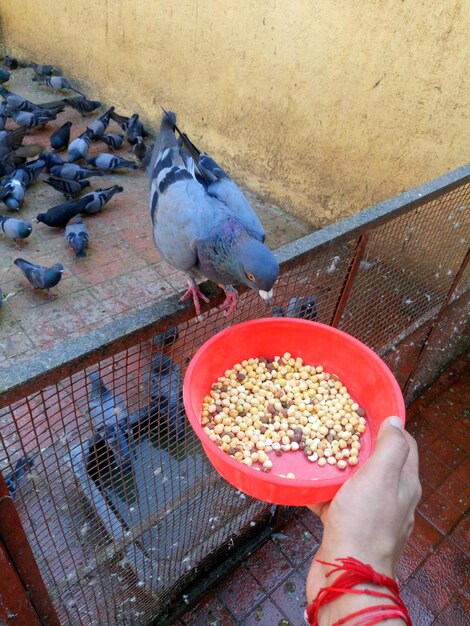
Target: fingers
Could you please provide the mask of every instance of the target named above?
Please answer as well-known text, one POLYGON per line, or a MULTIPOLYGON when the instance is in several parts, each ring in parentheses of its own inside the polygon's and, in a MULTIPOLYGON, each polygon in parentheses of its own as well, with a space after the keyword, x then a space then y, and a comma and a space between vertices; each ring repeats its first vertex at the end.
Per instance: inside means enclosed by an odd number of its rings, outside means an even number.
POLYGON ((388 418, 382 423, 378 433, 376 447, 367 464, 368 471, 372 473, 378 473, 383 476, 388 476, 392 478, 398 477, 402 470, 408 458, 410 451, 410 443, 405 435, 401 421, 398 417, 393 416, 388 418))

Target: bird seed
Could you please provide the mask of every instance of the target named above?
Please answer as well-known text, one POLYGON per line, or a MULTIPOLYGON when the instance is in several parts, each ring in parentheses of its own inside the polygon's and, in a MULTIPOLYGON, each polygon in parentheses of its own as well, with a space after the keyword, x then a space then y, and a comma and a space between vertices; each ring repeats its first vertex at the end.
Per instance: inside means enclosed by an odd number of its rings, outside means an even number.
MULTIPOLYGON (((319 466, 334 465, 341 470, 357 464, 361 446, 360 439, 366 428, 365 412, 351 397, 346 387, 337 376, 325 371, 321 365, 309 365, 287 352, 272 359, 261 357, 248 359, 236 364, 214 383, 209 394, 204 398, 201 422, 207 435, 223 451, 247 466, 270 472, 274 464, 268 455, 272 452, 277 456, 293 451, 302 451, 309 461, 319 466)), ((294 474, 290 473, 284 477, 293 478, 294 474)))

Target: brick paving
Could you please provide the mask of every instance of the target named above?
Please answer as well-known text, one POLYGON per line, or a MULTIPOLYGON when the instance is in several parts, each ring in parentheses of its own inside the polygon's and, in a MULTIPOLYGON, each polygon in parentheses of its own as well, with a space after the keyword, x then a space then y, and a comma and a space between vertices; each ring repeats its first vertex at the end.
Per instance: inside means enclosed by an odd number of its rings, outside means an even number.
MULTIPOLYGON (((124 192, 115 196, 101 213, 85 218, 90 234, 90 245, 86 258, 78 259, 66 245, 64 231, 33 223, 33 234, 24 242, 22 251, 16 250, 12 241, 0 234, 0 284, 5 300, 0 313, 0 370, 74 338, 79 337, 135 310, 143 308, 184 289, 186 285, 184 275, 173 270, 162 260, 153 243, 147 205, 147 175, 140 169, 91 179, 91 189, 105 188, 117 183, 124 187, 124 192), (60 261, 65 267, 61 282, 52 291, 58 296, 52 301, 41 292, 33 293, 13 261, 18 257, 49 266, 60 261)), ((310 232, 311 227, 247 192, 267 231, 267 243, 274 249, 310 232)), ((34 220, 38 213, 64 201, 63 195, 42 182, 47 175, 43 174, 27 191, 25 202, 17 217, 34 220)), ((37 103, 56 100, 61 97, 52 90, 31 81, 32 69, 20 69, 12 72, 12 79, 6 84, 7 88, 37 103)), ((83 119, 78 112, 68 107, 43 130, 34 130, 24 143, 39 143, 49 150, 49 135, 67 120, 72 121, 71 139, 76 137, 97 114, 83 119)), ((109 150, 102 142, 91 142, 90 155, 109 150)), ((132 160, 128 144, 115 154, 132 160)), ((111 120, 108 132, 122 132, 117 124, 111 120)), ((2 203, 0 213, 9 214, 2 203)), ((118 113, 131 113, 116 106, 118 113)), ((156 126, 161 114, 156 112, 156 126)), ((9 120, 8 127, 16 126, 9 120)), ((107 107, 105 103, 98 115, 107 107)))
MULTIPOLYGON (((468 589, 470 558, 470 470, 468 438, 462 435, 470 428, 470 358, 461 358, 408 409, 408 429, 417 440, 420 452, 420 473, 424 495, 418 506, 414 530, 399 563, 397 578, 415 626, 467 626, 470 613, 470 595, 468 589)), ((282 529, 283 538, 270 539, 176 622, 174 626, 300 626, 305 605, 305 580, 312 559, 321 541, 322 527, 317 517, 306 509, 297 509, 294 516, 282 529)))

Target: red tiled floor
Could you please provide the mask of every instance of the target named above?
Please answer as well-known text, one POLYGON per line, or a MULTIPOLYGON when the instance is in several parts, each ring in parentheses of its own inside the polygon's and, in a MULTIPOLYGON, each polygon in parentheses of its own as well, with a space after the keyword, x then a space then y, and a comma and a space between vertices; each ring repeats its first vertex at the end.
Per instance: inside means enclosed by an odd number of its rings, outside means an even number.
POLYGON ((281 624, 284 616, 280 609, 269 599, 267 598, 244 620, 241 622, 241 626, 271 626, 281 624))
POLYGON ((439 616, 439 620, 446 626, 468 626, 470 613, 470 600, 459 593, 455 596, 452 599, 439 616))

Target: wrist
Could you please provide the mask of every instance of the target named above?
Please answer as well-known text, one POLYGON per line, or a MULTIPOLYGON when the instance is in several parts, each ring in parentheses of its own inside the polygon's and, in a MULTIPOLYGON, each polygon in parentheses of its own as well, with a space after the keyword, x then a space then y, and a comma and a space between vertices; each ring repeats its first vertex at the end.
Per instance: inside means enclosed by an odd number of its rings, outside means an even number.
POLYGON ((307 582, 308 615, 309 623, 315 626, 329 626, 351 622, 356 626, 363 623, 381 623, 386 621, 390 626, 400 626, 404 623, 411 626, 411 621, 400 595, 396 581, 383 572, 379 572, 370 565, 350 555, 336 559, 332 562, 324 562, 320 555, 316 555, 307 582))

